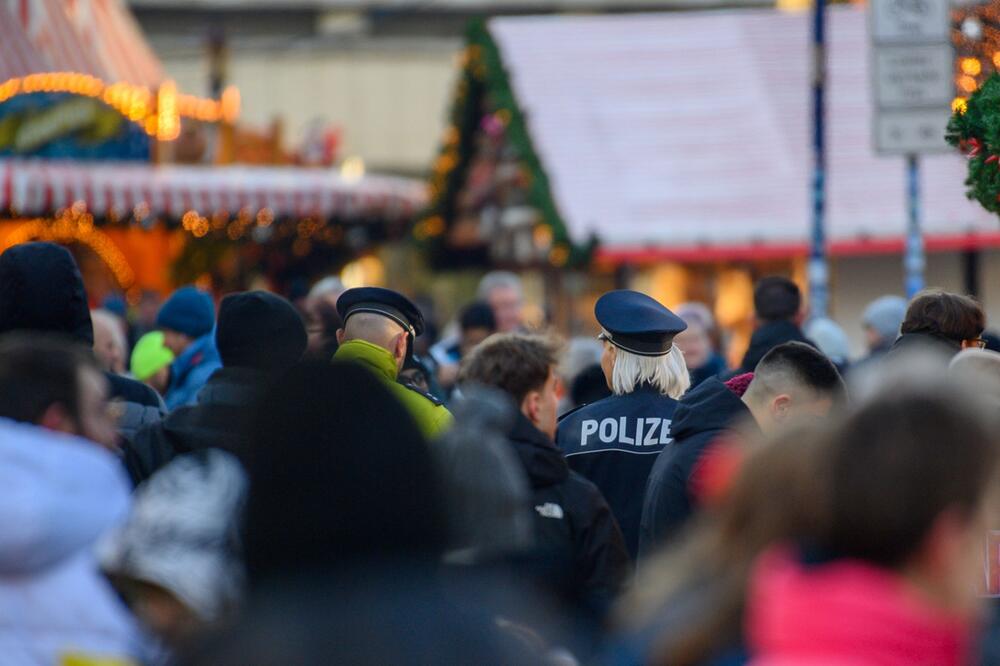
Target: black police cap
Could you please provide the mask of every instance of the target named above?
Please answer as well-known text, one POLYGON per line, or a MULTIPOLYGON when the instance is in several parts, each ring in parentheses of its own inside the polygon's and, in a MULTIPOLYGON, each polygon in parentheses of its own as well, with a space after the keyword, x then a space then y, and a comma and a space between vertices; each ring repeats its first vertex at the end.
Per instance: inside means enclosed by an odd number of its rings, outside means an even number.
POLYGON ((340 296, 337 302, 337 312, 345 323, 352 314, 363 312, 374 313, 388 318, 398 323, 415 338, 424 332, 424 319, 418 307, 403 295, 391 290, 375 287, 350 288, 340 296))
POLYGON ((595 306, 595 317, 606 332, 602 337, 615 346, 632 353, 643 356, 663 356, 671 351, 674 337, 688 327, 683 320, 650 296, 632 290, 616 290, 605 294, 599 298, 595 306))

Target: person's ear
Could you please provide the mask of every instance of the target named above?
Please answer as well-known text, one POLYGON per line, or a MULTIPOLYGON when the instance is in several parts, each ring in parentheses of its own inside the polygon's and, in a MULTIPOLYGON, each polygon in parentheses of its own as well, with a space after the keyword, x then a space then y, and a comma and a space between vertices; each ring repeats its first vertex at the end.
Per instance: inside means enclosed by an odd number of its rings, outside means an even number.
POLYGON ((339 345, 343 344, 345 340, 346 332, 344 328, 339 328, 336 333, 336 336, 338 344, 339 345))
POLYGON ((770 406, 772 417, 774 421, 779 422, 785 420, 790 415, 793 402, 791 396, 784 394, 780 394, 772 399, 770 406))
POLYGON ((406 356, 408 339, 408 335, 406 333, 402 333, 397 338, 395 346, 395 357, 398 359, 404 359, 406 356))
POLYGON ((538 423, 538 418, 541 407, 541 395, 539 391, 531 390, 524 398, 521 405, 521 411, 528 420, 534 424, 538 423))
POLYGON ((37 425, 48 430, 72 434, 76 433, 75 425, 64 406, 59 403, 53 403, 42 414, 37 425))

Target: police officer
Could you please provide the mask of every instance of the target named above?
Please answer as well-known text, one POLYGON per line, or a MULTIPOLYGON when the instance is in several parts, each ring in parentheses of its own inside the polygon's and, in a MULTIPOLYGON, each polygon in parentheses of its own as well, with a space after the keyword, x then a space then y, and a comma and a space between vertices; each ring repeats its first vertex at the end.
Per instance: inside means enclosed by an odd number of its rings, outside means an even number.
POLYGON ((424 331, 424 319, 418 308, 407 297, 387 289, 366 287, 346 290, 338 299, 337 310, 345 325, 336 333, 340 346, 334 357, 335 361, 357 362, 367 367, 386 383, 391 392, 407 407, 426 438, 435 438, 451 425, 452 417, 441 401, 409 384, 400 383, 397 379, 406 359, 412 355, 413 339, 424 331))
POLYGON ((670 432, 671 421, 677 401, 691 384, 681 351, 673 343, 674 336, 687 328, 685 322, 651 297, 635 291, 617 290, 603 295, 596 303, 595 316, 603 330, 599 337, 604 343, 601 366, 612 396, 568 412, 560 421, 556 439, 571 468, 596 484, 605 496, 624 534, 627 546, 634 559, 637 553, 642 504, 647 478, 659 452, 671 441, 670 432))

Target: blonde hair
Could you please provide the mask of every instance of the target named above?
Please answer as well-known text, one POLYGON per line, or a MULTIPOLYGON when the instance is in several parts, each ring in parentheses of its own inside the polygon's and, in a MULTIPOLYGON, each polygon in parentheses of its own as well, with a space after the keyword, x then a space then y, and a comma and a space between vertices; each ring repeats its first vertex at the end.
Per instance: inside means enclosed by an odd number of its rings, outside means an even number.
POLYGON ((641 384, 650 384, 662 394, 677 400, 684 394, 691 384, 690 377, 681 350, 673 344, 670 353, 654 357, 637 355, 617 347, 612 376, 612 390, 615 395, 623 395, 631 393, 641 384))

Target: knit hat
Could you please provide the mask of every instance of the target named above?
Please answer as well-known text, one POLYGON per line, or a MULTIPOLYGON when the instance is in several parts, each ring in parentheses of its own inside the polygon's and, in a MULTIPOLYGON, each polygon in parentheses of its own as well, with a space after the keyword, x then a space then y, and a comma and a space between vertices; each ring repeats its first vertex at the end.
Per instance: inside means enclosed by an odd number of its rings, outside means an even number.
POLYGON ((888 295, 879 298, 868 305, 864 312, 862 322, 867 326, 875 330, 883 340, 892 341, 898 337, 901 324, 905 317, 908 303, 903 297, 888 295))
POLYGON ((307 346, 308 338, 302 318, 291 303, 281 297, 262 291, 255 291, 228 295, 221 301, 216 337, 216 345, 224 367, 247 367, 269 372, 279 372, 287 369, 300 360, 307 346))
POLYGON ((137 342, 131 354, 130 367, 133 376, 141 382, 151 377, 163 368, 168 366, 174 361, 174 355, 172 351, 164 346, 165 334, 159 331, 154 331, 142 336, 137 342))
POLYGON ((13 246, 0 255, 0 333, 12 331, 34 331, 66 334, 88 347, 92 347, 94 339, 88 302, 80 272, 74 259, 66 248, 47 242, 35 242, 13 246))
POLYGON ((191 286, 186 286, 174 292, 161 308, 157 316, 156 324, 158 328, 168 329, 182 333, 192 338, 198 338, 210 333, 215 323, 214 304, 210 295, 191 286))

